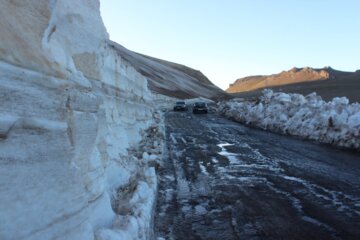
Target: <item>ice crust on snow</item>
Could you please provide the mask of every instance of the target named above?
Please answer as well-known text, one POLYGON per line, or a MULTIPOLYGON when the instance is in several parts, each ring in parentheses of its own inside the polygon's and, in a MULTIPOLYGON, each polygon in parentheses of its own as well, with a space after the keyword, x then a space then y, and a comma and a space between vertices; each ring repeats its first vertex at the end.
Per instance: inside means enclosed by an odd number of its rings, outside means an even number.
POLYGON ((218 103, 219 111, 224 115, 239 122, 266 130, 286 134, 293 135, 308 139, 341 147, 350 148, 360 150, 360 103, 355 103, 349 104, 349 100, 345 97, 338 97, 328 102, 323 101, 320 96, 315 93, 304 96, 299 94, 275 93, 271 90, 266 89, 258 100, 248 101, 235 99, 230 101, 218 103))

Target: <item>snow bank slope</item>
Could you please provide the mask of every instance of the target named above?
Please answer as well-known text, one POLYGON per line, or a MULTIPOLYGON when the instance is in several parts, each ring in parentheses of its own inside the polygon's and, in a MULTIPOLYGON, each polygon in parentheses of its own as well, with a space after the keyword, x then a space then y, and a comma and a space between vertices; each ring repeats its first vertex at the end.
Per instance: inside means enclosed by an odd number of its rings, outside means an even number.
POLYGON ((315 93, 305 96, 297 94, 274 93, 270 90, 263 90, 263 96, 257 101, 243 101, 235 100, 219 103, 219 111, 226 116, 240 122, 268 130, 281 133, 299 136, 303 138, 310 139, 325 143, 329 143, 337 146, 349 148, 360 149, 360 103, 349 104, 347 97, 335 98, 329 102, 325 102, 315 93))
POLYGON ((152 96, 147 87, 147 80, 123 59, 108 44, 108 35, 100 17, 98 0, 39 0, 37 1, 2 1, 0 11, 0 195, 0 239, 104 239, 104 232, 120 231, 124 232, 133 231, 131 238, 138 239, 146 239, 150 234, 150 222, 156 187, 156 177, 153 168, 149 167, 146 159, 140 154, 129 154, 129 150, 138 145, 145 130, 154 124, 152 96), (119 210, 117 203, 130 201, 136 217, 130 218, 131 214, 119 210), (121 191, 130 185, 134 188, 130 191, 121 191))

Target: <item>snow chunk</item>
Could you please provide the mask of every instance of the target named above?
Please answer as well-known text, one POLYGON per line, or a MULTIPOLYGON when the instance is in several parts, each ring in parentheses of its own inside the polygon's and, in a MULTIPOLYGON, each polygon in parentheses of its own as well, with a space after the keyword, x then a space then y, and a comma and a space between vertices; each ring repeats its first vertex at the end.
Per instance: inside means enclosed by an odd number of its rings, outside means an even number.
POLYGON ((275 100, 279 101, 280 102, 291 102, 291 96, 285 93, 280 93, 275 96, 275 100))
POLYGON ((303 138, 331 144, 338 146, 357 149, 359 150, 360 146, 360 103, 349 104, 349 100, 345 97, 338 97, 329 102, 325 102, 315 92, 305 96, 298 94, 275 93, 271 90, 266 89, 258 101, 247 101, 235 99, 230 101, 218 103, 219 112, 226 116, 239 122, 275 132, 299 136, 303 138))
POLYGON ((350 116, 348 120, 348 124, 349 128, 359 128, 360 126, 360 112, 355 113, 354 115, 350 116))

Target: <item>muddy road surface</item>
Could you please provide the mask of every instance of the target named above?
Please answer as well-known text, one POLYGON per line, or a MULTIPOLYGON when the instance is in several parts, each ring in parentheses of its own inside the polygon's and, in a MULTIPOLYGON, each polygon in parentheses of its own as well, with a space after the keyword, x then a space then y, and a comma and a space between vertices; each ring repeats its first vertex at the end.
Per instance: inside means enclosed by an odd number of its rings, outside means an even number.
POLYGON ((222 240, 231 239, 360 239, 360 154, 342 151, 325 146, 249 128, 213 114, 195 115, 189 112, 168 112, 166 116, 166 138, 168 147, 163 167, 159 171, 159 191, 155 221, 155 239, 218 239, 222 240))

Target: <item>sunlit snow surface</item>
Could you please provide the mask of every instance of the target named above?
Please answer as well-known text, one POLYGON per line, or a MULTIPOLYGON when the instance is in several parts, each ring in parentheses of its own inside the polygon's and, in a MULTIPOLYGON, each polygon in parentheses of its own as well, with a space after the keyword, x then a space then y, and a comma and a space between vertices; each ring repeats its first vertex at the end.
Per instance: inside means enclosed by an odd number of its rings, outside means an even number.
POLYGON ((245 124, 280 133, 298 136, 304 138, 318 141, 324 143, 328 143, 336 146, 356 149, 360 149, 360 103, 349 104, 349 100, 346 97, 336 98, 329 102, 324 101, 314 93, 305 96, 298 94, 275 93, 271 90, 263 90, 263 96, 259 99, 255 101, 247 101, 236 99, 219 104, 219 111, 224 115, 237 121, 245 124))

